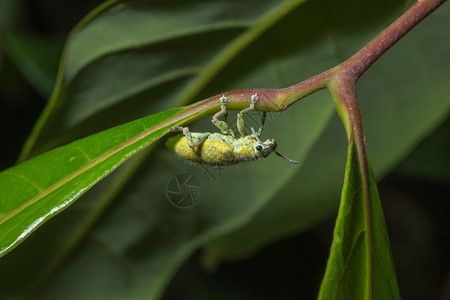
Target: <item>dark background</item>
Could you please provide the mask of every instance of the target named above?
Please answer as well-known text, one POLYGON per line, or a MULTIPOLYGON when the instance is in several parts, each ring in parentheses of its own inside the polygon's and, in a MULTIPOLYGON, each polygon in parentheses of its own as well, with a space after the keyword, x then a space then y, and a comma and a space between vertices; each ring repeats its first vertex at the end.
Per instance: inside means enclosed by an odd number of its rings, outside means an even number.
MULTIPOLYGON (((446 120, 435 132, 419 144, 394 171, 380 181, 379 190, 383 205, 401 292, 403 299, 450 299, 450 254, 449 187, 450 119, 446 120)), ((312 230, 277 242, 244 261, 223 264, 213 273, 204 272, 199 263, 200 251, 184 264, 167 289, 163 299, 197 299, 201 298, 230 299, 314 299, 324 271, 331 241, 335 215, 312 230), (306 286, 310 286, 311 290, 297 290, 300 280, 306 286)), ((15 57, 14 51, 5 46, 0 38, 0 138, 2 145, 0 152, 0 170, 10 167, 15 163, 21 148, 50 95, 48 91, 37 88, 24 67, 15 57)), ((54 79, 64 40, 70 31, 83 16, 102 1, 82 1, 35 0, 31 1, 10 1, 11 13, 0 22, 1 39, 5 33, 28 37, 37 42, 31 46, 42 52, 43 62, 50 77, 54 79)))

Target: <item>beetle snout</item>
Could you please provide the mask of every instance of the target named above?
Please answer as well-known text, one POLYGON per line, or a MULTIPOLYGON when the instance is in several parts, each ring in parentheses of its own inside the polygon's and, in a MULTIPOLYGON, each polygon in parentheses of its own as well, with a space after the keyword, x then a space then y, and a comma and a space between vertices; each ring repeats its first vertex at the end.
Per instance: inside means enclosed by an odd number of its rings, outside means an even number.
POLYGON ((275 150, 277 146, 277 141, 276 143, 275 139, 270 139, 270 143, 272 146, 273 150, 275 150))

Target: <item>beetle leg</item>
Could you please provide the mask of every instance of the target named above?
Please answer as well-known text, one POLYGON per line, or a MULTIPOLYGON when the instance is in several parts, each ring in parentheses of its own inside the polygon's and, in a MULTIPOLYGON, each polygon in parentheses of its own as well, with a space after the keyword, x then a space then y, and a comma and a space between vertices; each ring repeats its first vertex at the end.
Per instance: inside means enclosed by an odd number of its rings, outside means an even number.
POLYGON ((224 115, 226 120, 227 113, 226 108, 227 101, 227 97, 223 95, 220 99, 221 105, 221 110, 214 115, 211 121, 222 133, 223 134, 232 136, 233 138, 235 137, 234 133, 225 121, 222 121, 218 119, 220 116, 224 115))
POLYGON ((245 136, 245 125, 243 117, 244 113, 248 112, 249 111, 253 111, 256 103, 259 99, 258 95, 255 92, 255 94, 251 96, 251 102, 249 107, 242 110, 238 113, 237 118, 237 124, 238 130, 241 135, 241 136, 245 136))
POLYGON ((169 128, 172 131, 181 131, 184 135, 190 147, 193 148, 199 145, 205 141, 205 140, 212 134, 208 132, 202 133, 193 133, 196 135, 191 134, 188 127, 177 126, 169 128))
POLYGON ((264 128, 267 112, 263 112, 263 114, 260 127, 259 128, 257 133, 255 134, 259 137, 261 136, 263 128, 264 128))

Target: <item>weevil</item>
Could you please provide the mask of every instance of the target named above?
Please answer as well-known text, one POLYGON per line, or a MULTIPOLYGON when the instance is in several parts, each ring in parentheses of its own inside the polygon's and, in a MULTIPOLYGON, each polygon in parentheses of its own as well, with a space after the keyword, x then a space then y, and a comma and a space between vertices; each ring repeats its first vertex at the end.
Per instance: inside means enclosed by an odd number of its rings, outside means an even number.
POLYGON ((263 112, 261 123, 258 131, 255 131, 253 127, 251 128, 252 134, 248 135, 245 134, 244 113, 255 110, 255 105, 259 99, 258 95, 254 93, 251 97, 250 106, 240 111, 237 115, 237 129, 242 137, 236 138, 234 132, 225 121, 219 120, 219 117, 227 115, 227 97, 223 95, 219 100, 221 104, 221 110, 214 115, 211 121, 222 133, 217 133, 203 132, 205 133, 190 132, 188 127, 176 126, 169 129, 172 131, 181 131, 183 134, 168 139, 166 143, 167 147, 175 152, 178 156, 191 161, 207 165, 230 165, 240 162, 254 160, 267 157, 270 153, 274 152, 279 156, 291 163, 295 164, 299 163, 287 158, 275 150, 277 146, 275 139, 269 139, 263 142, 260 138, 264 125, 266 117, 266 112, 263 112))

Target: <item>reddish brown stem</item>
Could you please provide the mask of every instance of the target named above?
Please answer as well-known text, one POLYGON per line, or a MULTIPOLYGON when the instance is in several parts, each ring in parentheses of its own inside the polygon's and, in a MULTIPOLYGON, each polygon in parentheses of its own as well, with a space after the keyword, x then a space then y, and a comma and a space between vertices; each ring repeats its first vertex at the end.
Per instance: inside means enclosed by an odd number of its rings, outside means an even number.
MULTIPOLYGON (((447 0, 421 0, 415 4, 393 23, 364 47, 348 59, 339 65, 317 75, 292 86, 282 89, 251 89, 237 90, 224 93, 228 98, 228 109, 241 109, 248 106, 252 95, 257 92, 260 97, 260 101, 256 104, 256 110, 269 111, 282 111, 291 105, 316 91, 327 87, 332 80, 340 76, 345 76, 357 80, 375 61, 398 41, 417 24, 447 0)), ((200 105, 209 108, 200 115, 203 115, 210 113, 218 109, 220 105, 218 100, 221 95, 216 95, 204 101, 200 105)), ((189 110, 185 113, 189 115, 189 110)))
POLYGON ((447 0, 421 0, 416 3, 392 24, 360 50, 351 57, 339 65, 320 74, 285 89, 280 90, 280 97, 272 101, 276 101, 279 110, 283 110, 308 95, 319 89, 321 89, 329 85, 330 81, 338 76, 343 75, 353 77, 356 81, 375 61, 398 41, 417 24, 447 0))
POLYGON ((422 20, 447 0, 420 0, 393 23, 358 52, 336 68, 340 69, 358 78, 382 55, 422 20))

